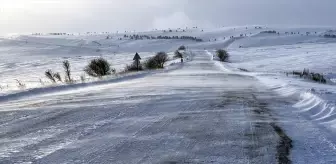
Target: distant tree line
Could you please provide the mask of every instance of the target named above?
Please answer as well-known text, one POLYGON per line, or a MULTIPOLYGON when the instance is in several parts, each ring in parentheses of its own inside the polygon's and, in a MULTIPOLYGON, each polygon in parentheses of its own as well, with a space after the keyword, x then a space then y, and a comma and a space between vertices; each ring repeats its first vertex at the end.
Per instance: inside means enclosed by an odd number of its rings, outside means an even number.
POLYGON ((268 31, 263 31, 259 33, 264 33, 275 34, 278 32, 274 30, 270 30, 268 31))
POLYGON ((316 82, 322 83, 325 84, 327 83, 327 79, 322 75, 324 74, 312 72, 308 69, 304 69, 303 71, 298 71, 288 72, 286 73, 288 77, 288 74, 292 74, 301 77, 299 78, 304 78, 312 80, 316 82))
POLYGON ((126 35, 125 33, 124 38, 126 38, 134 40, 154 39, 176 39, 191 40, 199 42, 202 42, 203 40, 199 38, 191 36, 163 36, 161 35, 157 36, 141 35, 135 35, 137 34, 131 35, 126 35))
POLYGON ((334 34, 325 34, 324 37, 327 38, 336 38, 336 35, 334 34))
POLYGON ((63 33, 45 33, 47 34, 39 33, 32 33, 32 35, 38 35, 36 36, 45 35, 73 35, 75 34, 63 33))

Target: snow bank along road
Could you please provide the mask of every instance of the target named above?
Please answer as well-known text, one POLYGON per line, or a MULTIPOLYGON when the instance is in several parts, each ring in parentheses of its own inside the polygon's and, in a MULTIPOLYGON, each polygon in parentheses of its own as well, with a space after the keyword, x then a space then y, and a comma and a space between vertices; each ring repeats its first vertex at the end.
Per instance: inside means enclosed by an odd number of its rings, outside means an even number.
POLYGON ((282 163, 335 163, 332 141, 328 139, 328 135, 316 126, 300 117, 293 115, 290 111, 290 100, 279 98, 252 77, 233 74, 224 71, 204 52, 195 52, 192 62, 184 63, 183 68, 127 81, 44 95, 31 96, 12 101, 2 102, 0 109, 0 163, 108 163, 124 163, 128 164, 139 163, 262 163, 268 164, 282 163), (301 140, 292 139, 291 134, 296 134, 296 138, 300 138, 298 134, 302 135, 301 140))

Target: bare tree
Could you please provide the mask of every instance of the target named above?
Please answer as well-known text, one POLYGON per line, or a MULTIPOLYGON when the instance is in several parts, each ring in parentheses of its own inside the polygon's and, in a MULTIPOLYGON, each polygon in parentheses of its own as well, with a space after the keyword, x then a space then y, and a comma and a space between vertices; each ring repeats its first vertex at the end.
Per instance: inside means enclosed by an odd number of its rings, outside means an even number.
POLYGON ((164 52, 159 52, 154 56, 154 60, 157 64, 159 68, 164 68, 164 64, 169 60, 168 55, 164 52))

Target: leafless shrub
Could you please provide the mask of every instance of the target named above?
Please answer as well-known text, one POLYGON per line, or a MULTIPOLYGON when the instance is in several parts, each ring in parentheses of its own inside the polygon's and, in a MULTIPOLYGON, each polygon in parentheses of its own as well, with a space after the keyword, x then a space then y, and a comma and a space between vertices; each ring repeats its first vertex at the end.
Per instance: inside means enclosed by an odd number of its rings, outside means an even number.
POLYGON ((20 89, 25 89, 26 87, 26 85, 21 81, 17 79, 15 79, 17 83, 17 87, 20 89))
POLYGON ((56 72, 58 73, 54 73, 53 76, 55 79, 56 81, 56 79, 61 82, 62 82, 62 79, 60 73, 56 72))
POLYGON ((65 73, 65 81, 68 83, 72 83, 73 81, 71 77, 71 75, 70 64, 68 60, 64 60, 66 61, 63 61, 63 66, 65 73))
POLYGON ((124 68, 125 72, 142 71, 143 69, 143 67, 140 62, 138 64, 137 61, 132 61, 134 62, 130 65, 126 65, 125 70, 124 68))
POLYGON ((52 83, 56 83, 56 78, 55 80, 54 73, 53 74, 52 70, 49 69, 49 71, 48 69, 45 73, 45 76, 50 80, 51 80, 52 83))

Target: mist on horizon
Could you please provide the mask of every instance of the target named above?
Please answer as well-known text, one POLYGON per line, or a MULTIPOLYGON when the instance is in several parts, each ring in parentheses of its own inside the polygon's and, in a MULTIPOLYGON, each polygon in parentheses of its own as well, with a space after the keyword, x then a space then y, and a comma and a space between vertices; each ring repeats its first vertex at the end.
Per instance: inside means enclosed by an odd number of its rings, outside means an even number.
POLYGON ((336 12, 333 8, 336 4, 336 1, 330 0, 284 0, 280 1, 276 0, 213 0, 209 1, 199 0, 144 0, 140 1, 126 0, 70 0, 0 0, 0 34, 16 33, 45 32, 73 32, 102 31, 133 30, 140 31, 142 30, 174 28, 189 26, 209 27, 228 26, 251 25, 277 25, 296 26, 300 25, 304 26, 308 25, 325 26, 336 26, 336 22, 331 19, 336 12))

